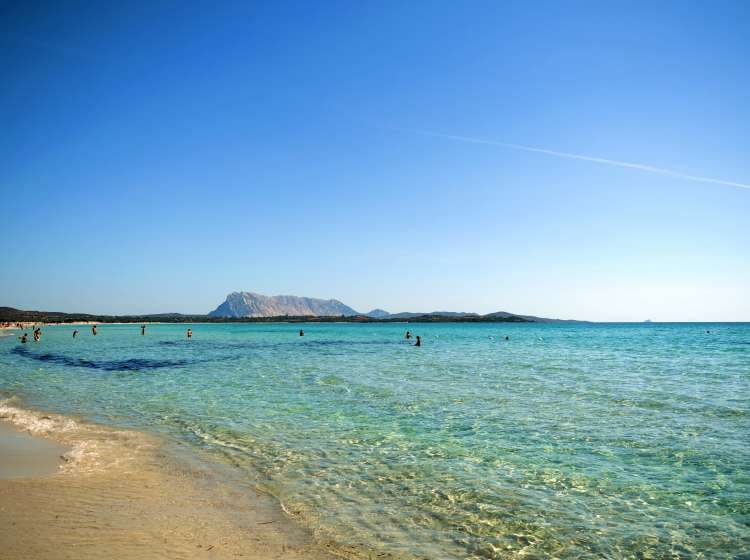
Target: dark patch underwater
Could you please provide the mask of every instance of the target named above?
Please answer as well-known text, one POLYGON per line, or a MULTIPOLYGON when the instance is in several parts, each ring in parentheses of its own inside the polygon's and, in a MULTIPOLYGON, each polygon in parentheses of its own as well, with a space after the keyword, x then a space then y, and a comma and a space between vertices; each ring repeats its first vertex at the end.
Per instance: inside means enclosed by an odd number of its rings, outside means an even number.
POLYGON ((105 371, 137 371, 170 367, 174 367, 185 366, 192 362, 188 360, 156 360, 140 358, 133 358, 121 360, 105 360, 101 361, 89 360, 81 358, 74 358, 60 354, 48 353, 39 354, 31 352, 26 348, 17 345, 11 352, 17 355, 33 359, 38 361, 56 364, 71 367, 77 367, 95 369, 105 371))

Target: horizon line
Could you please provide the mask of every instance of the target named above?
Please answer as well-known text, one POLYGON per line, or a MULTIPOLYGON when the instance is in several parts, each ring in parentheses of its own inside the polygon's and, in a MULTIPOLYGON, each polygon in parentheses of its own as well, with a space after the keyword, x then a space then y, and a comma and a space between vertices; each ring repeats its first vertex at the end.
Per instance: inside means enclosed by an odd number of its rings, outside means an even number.
MULTIPOLYGON (((427 312, 402 312, 392 313, 388 312, 391 316, 403 313, 413 313, 417 316, 439 315, 441 313, 448 313, 460 315, 474 315, 481 318, 498 313, 507 313, 514 317, 542 319, 542 321, 531 321, 520 323, 499 321, 503 324, 545 324, 568 323, 609 324, 744 324, 750 323, 750 319, 744 320, 661 320, 657 319, 635 320, 622 320, 610 319, 606 320, 561 318, 525 314, 503 311, 497 311, 485 313, 473 312, 457 312, 444 310, 427 312)), ((23 320, 1 321, 5 323, 40 323, 48 325, 74 325, 79 322, 83 324, 95 323, 108 324, 136 324, 144 321, 116 321, 110 323, 96 320, 103 317, 115 319, 142 319, 150 317, 169 316, 178 316, 198 318, 210 317, 209 313, 162 312, 140 313, 99 313, 56 311, 44 311, 18 308, 7 306, 0 307, 24 313, 29 313, 71 315, 81 315, 93 318, 68 321, 23 320)), ((340 318, 349 319, 357 317, 367 317, 376 322, 384 319, 388 323, 388 318, 369 317, 366 313, 358 313, 354 315, 343 316, 339 315, 302 315, 298 316, 288 315, 244 317, 216 317, 216 321, 145 321, 146 323, 154 323, 175 324, 188 323, 213 324, 223 322, 232 323, 245 321, 250 322, 261 322, 265 319, 280 319, 287 317, 299 319, 309 317, 310 321, 300 320, 292 321, 293 323, 316 322, 316 319, 327 318, 340 318)), ((415 317, 398 318, 407 323, 415 317)), ((269 321, 283 323, 288 321, 269 321)), ((447 320, 440 323, 454 321, 447 320)))

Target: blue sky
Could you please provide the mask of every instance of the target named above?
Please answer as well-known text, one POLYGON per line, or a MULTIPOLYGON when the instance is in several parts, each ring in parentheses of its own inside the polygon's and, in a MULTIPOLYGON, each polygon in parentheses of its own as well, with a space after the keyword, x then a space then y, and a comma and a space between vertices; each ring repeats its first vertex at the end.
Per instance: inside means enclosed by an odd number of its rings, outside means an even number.
POLYGON ((460 2, 192 3, 187 2, 0 3, 0 190, 4 228, 0 241, 0 304, 19 308, 110 313, 208 312, 234 290, 337 298, 357 309, 497 311, 599 320, 750 320, 750 5, 746 2, 460 2), (674 175, 514 148, 510 144, 671 170, 674 175), (703 177, 741 185, 694 181, 682 176, 703 177))

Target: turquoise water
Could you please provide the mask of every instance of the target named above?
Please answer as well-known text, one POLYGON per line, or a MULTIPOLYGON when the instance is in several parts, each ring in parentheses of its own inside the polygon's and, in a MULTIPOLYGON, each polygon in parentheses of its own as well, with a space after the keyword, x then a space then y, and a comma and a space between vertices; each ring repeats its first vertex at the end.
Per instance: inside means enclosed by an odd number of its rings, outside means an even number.
POLYGON ((437 325, 305 324, 306 337, 298 337, 298 324, 237 324, 233 325, 193 325, 194 339, 185 340, 186 325, 151 325, 143 338, 138 325, 102 325, 96 338, 85 325, 78 340, 70 338, 73 327, 46 327, 41 343, 21 345, 12 337, 0 338, 0 390, 33 406, 64 413, 74 413, 99 422, 153 431, 208 450, 222 460, 234 462, 256 484, 272 492, 299 521, 342 544, 405 557, 452 558, 556 557, 561 558, 737 558, 750 550, 750 324, 569 324, 441 324, 437 325), (402 338, 407 328, 423 336, 423 348, 410 347, 402 338))

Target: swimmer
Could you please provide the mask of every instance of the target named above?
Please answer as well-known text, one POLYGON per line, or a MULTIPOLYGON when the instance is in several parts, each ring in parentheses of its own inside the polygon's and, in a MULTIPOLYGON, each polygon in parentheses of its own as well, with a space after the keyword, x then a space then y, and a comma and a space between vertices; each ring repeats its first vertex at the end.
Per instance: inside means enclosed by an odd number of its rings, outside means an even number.
POLYGON ((97 325, 95 324, 91 326, 92 335, 95 336, 97 335, 97 325))
POLYGON ((421 338, 418 334, 416 337, 416 341, 414 344, 414 346, 421 347, 421 338))
POLYGON ((506 341, 509 340, 509 336, 505 336, 505 339, 506 341))
POLYGON ((190 329, 187 329, 187 337, 188 339, 192 338, 192 329, 188 328, 190 329))
POLYGON ((412 338, 412 336, 411 332, 407 330, 405 335, 405 339, 408 340, 412 338))
POLYGON ((72 338, 76 338, 79 333, 79 331, 78 330, 74 330, 72 336, 72 338))
POLYGON ((304 336, 304 331, 301 329, 299 332, 299 336, 304 336))
POLYGON ((28 335, 29 334, 25 333, 20 337, 19 338, 20 342, 24 344, 27 343, 27 339, 28 335))

